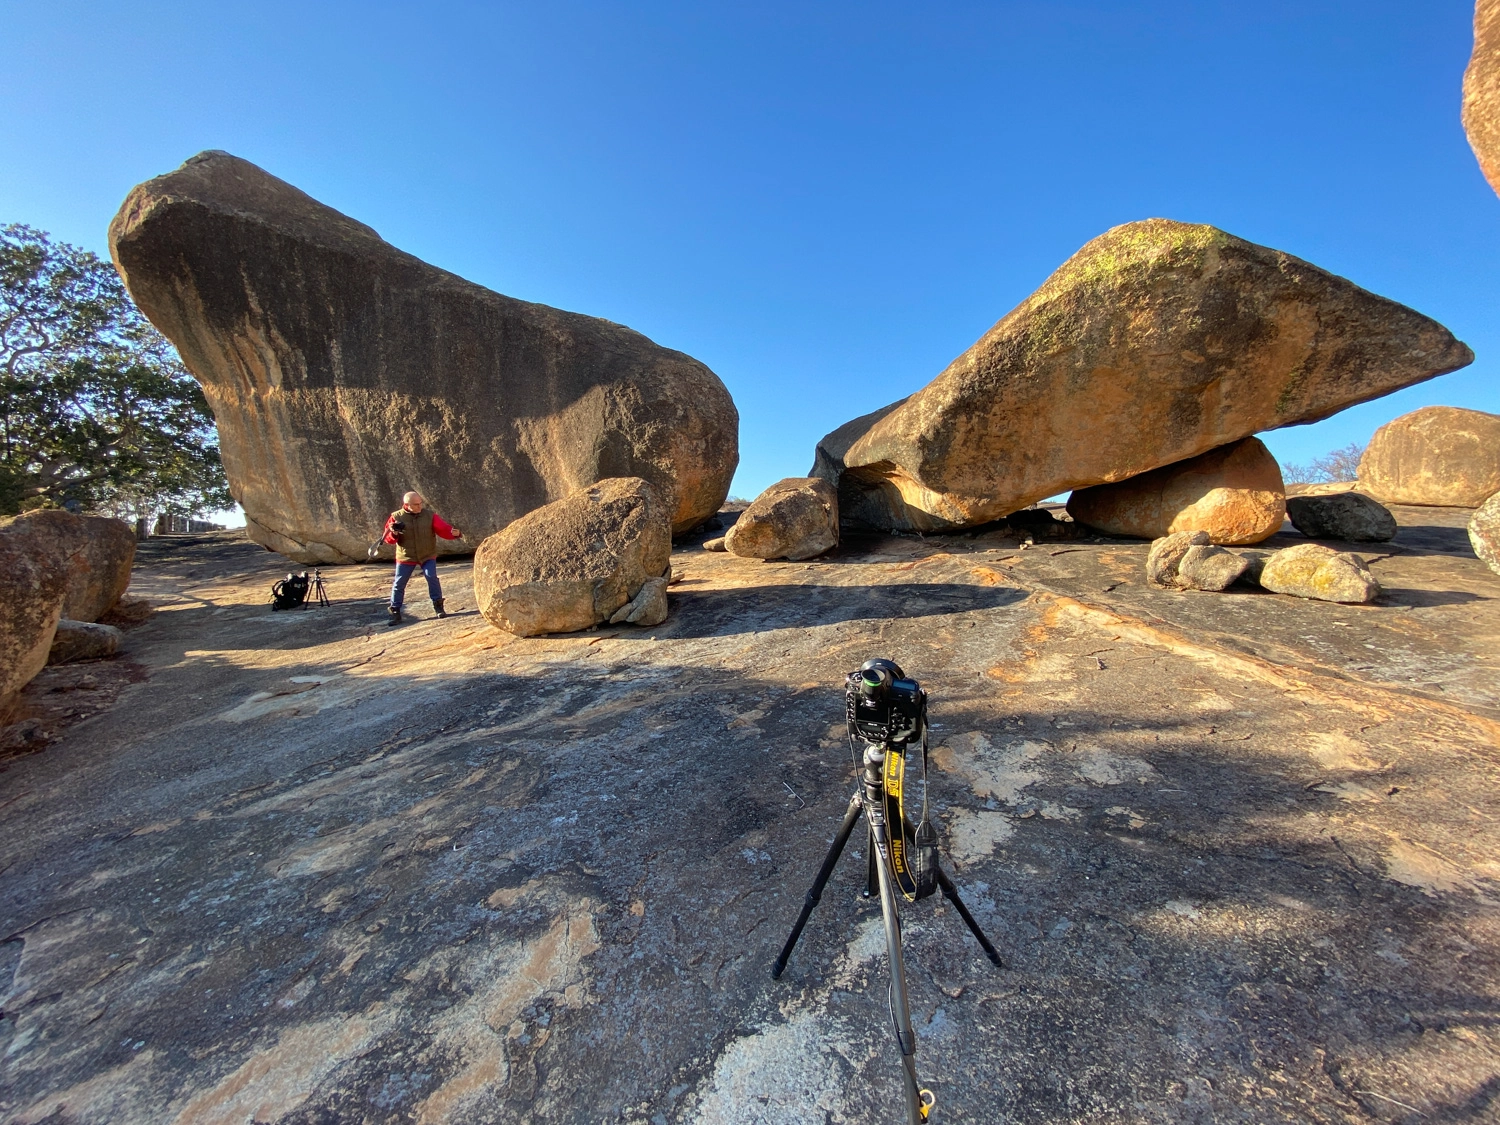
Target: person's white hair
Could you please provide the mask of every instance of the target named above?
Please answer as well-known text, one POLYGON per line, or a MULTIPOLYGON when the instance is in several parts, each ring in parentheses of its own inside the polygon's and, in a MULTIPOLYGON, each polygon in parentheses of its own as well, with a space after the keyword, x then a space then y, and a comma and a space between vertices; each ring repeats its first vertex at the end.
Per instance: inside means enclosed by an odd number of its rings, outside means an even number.
POLYGON ((403 496, 402 504, 408 504, 414 501, 419 501, 425 503, 425 498, 419 492, 413 491, 408 491, 403 496))

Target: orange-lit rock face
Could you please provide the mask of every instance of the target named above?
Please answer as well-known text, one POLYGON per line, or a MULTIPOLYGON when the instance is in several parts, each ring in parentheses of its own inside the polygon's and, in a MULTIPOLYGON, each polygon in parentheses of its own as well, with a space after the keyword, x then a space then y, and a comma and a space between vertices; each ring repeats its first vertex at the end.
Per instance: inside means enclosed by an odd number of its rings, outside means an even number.
POLYGON ((1376 430, 1359 464, 1359 488, 1384 503, 1465 507, 1476 507, 1500 489, 1500 415, 1453 407, 1425 407, 1398 418, 1376 430))
POLYGON ((847 424, 820 442, 814 473, 839 484, 843 517, 887 529, 940 529, 985 523, 1062 491, 1118 481, 1201 454, 1266 429, 1316 419, 1472 362, 1472 352, 1438 323, 1296 258, 1205 226, 1150 219, 1116 228, 1087 244, 1037 290, 923 389, 903 401, 847 424))
POLYGON ((1182 462, 1157 469, 1125 481, 1074 491, 1067 506, 1074 519, 1111 534, 1153 539, 1181 532, 1205 532, 1213 544, 1243 545, 1259 542, 1279 530, 1285 515, 1285 498, 1280 470, 1271 454, 1258 439, 1249 438, 1182 462))
POLYGON ((1471 146, 1491 187, 1500 194, 1500 0, 1478 0, 1475 10, 1473 52, 1464 76, 1463 88, 1462 121, 1471 146))
POLYGON ((247 162, 225 153, 206 153, 132 190, 109 228, 112 256, 134 300, 173 343, 201 384, 216 417, 226 472, 253 539, 302 563, 358 560, 403 492, 414 488, 468 537, 463 542, 440 542, 439 551, 462 552, 525 513, 606 478, 637 475, 656 487, 676 531, 686 531, 713 514, 725 498, 738 457, 738 415, 724 385, 705 365, 615 323, 505 297, 402 253, 368 228, 247 162))

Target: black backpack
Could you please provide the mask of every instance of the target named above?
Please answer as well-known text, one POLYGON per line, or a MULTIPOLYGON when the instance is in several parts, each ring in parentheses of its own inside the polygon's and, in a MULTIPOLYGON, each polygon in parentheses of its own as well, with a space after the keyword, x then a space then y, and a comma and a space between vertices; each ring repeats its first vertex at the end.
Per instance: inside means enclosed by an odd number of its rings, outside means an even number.
POLYGON ((287 610, 299 608, 304 608, 310 584, 307 572, 299 574, 288 574, 285 579, 278 581, 272 588, 273 611, 287 610))

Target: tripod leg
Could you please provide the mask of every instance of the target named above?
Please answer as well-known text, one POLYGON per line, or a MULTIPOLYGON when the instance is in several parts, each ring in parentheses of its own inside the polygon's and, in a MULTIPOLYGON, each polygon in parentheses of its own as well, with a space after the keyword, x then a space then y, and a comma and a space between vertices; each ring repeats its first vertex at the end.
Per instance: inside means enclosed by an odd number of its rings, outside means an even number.
POLYGON ((793 949, 812 911, 820 900, 822 892, 842 851, 851 835, 863 808, 860 794, 856 792, 852 798, 840 828, 806 897, 799 916, 773 967, 772 977, 778 980, 785 968, 793 949))
POLYGON ((873 837, 867 841, 866 856, 867 860, 866 885, 861 892, 861 896, 866 899, 876 897, 879 893, 876 866, 877 847, 873 837))
POLYGON ((882 861, 877 868, 892 985, 893 1012, 904 1071, 904 1087, 909 1125, 922 1125, 926 1120, 925 1101, 917 1078, 915 1062, 916 1044, 915 1034, 911 1024, 902 950, 899 918, 891 873, 882 861))
POLYGON ((937 881, 943 894, 954 906, 962 919, 976 938, 991 962, 998 967, 1005 967, 997 951, 981 930, 978 924, 960 898, 955 886, 940 866, 937 871, 937 881))

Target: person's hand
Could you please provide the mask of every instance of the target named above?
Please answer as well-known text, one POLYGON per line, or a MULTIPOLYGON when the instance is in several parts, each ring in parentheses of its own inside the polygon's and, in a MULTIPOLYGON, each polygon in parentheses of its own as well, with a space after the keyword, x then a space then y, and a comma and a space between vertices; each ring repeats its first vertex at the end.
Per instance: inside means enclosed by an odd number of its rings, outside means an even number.
POLYGON ((463 537, 463 533, 457 526, 452 528, 453 533, 456 537, 461 539, 463 537))

